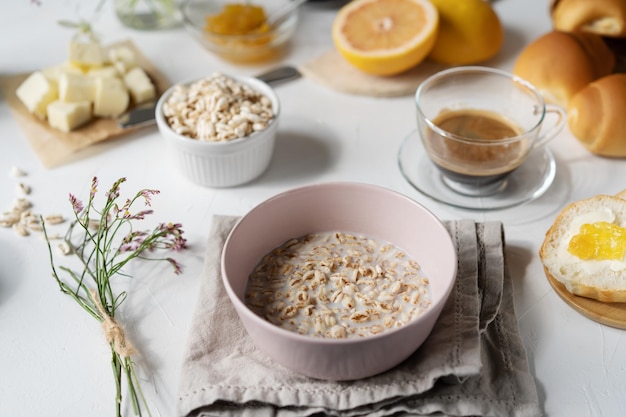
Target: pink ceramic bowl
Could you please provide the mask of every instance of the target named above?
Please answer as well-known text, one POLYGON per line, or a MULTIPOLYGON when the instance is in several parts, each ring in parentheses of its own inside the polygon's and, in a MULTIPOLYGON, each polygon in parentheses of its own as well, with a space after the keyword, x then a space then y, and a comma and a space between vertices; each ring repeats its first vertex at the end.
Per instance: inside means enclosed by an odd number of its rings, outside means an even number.
POLYGON ((301 187, 277 195, 260 204, 240 219, 227 238, 222 255, 222 275, 226 290, 246 330, 255 344, 276 362, 298 373, 323 380, 352 380, 369 377, 387 371, 404 360, 420 347, 431 331, 453 287, 456 275, 457 259, 451 238, 440 220, 420 204, 396 192, 373 185, 340 182, 301 187), (286 241, 310 233, 336 230, 352 232, 387 241, 401 248, 420 263, 424 273, 430 280, 432 305, 424 314, 404 325, 372 336, 352 339, 331 339, 297 334, 274 325, 252 312, 243 301, 249 274, 265 254, 286 241))

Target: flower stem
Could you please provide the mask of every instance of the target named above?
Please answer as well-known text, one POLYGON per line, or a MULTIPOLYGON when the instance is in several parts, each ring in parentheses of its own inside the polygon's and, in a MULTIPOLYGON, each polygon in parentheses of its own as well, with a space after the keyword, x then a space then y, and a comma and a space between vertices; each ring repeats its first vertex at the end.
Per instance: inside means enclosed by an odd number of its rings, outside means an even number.
POLYGON ((111 344, 111 353, 112 355, 111 362, 113 373, 116 389, 116 397, 115 395, 116 403, 116 416, 121 417, 122 415, 121 411, 122 399, 121 371, 121 364, 118 355, 115 351, 113 344, 111 344))
POLYGON ((174 273, 178 274, 182 271, 179 263, 169 257, 159 258, 146 255, 158 249, 179 251, 187 247, 181 224, 162 224, 151 232, 135 231, 131 222, 141 220, 152 210, 143 210, 132 214, 131 207, 140 196, 149 207, 151 195, 159 194, 157 190, 141 190, 120 209, 116 201, 119 196, 119 187, 126 179, 122 178, 113 184, 107 195, 106 203, 101 211, 94 207, 94 197, 97 191, 98 179, 94 177, 87 206, 70 193, 75 219, 70 225, 64 240, 78 260, 80 267, 76 270, 63 266, 56 267, 49 236, 44 219, 41 219, 53 276, 62 292, 73 298, 84 310, 101 323, 108 343, 111 349, 111 364, 115 386, 115 408, 117 417, 123 417, 123 395, 126 395, 135 415, 142 416, 143 412, 151 414, 135 371, 135 365, 131 357, 136 351, 126 338, 123 329, 115 318, 116 311, 127 297, 126 291, 114 291, 113 281, 115 276, 128 276, 122 270, 127 263, 133 259, 165 260, 174 266, 174 273), (126 229, 128 233, 125 237, 120 236, 126 229), (91 214, 100 216, 92 219, 91 214), (60 274, 66 275, 65 281, 60 274), (96 223, 97 230, 93 230, 96 223))

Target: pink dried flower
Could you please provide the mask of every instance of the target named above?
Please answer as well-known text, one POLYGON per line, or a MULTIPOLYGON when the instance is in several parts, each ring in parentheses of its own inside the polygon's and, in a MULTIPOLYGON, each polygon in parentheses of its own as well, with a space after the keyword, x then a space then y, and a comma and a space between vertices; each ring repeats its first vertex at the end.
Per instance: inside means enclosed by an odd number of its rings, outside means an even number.
POLYGON ((121 183, 125 182, 127 178, 123 177, 116 181, 106 195, 108 201, 112 201, 118 198, 120 193, 120 187, 121 183))
POLYGON ((90 192, 90 200, 93 200, 94 197, 97 192, 98 181, 97 177, 93 176, 92 181, 90 192))
POLYGON ((75 214, 78 214, 83 211, 84 207, 83 203, 72 194, 70 192, 69 197, 69 199, 72 205, 73 210, 75 214))
POLYGON ((149 215, 153 213, 153 210, 143 210, 130 217, 130 219, 141 220, 142 220, 146 217, 145 216, 149 215))
POLYGON ((164 237, 170 238, 170 241, 166 243, 166 247, 167 247, 175 251, 179 251, 183 249, 187 248, 187 243, 186 239, 182 237, 183 232, 181 224, 177 223, 167 223, 169 224, 161 223, 158 228, 164 233, 164 237))
POLYGON ((178 275, 182 273, 182 266, 179 262, 172 258, 168 258, 166 259, 174 268, 174 273, 178 275))
MULTIPOLYGON (((120 212, 124 213, 122 217, 127 217, 125 213, 129 213, 130 207, 131 206, 133 201, 129 199, 127 199, 124 205, 121 209, 118 210, 118 214, 120 212)), ((127 215, 130 216, 130 215, 131 214, 127 215)))
POLYGON ((157 195, 161 192, 158 190, 153 190, 145 189, 139 192, 139 194, 144 198, 145 204, 147 206, 151 206, 151 199, 152 195, 157 195))
POLYGON ((148 235, 148 233, 144 231, 133 231, 124 237, 120 246, 118 250, 120 252, 132 252, 140 250, 142 244, 144 243, 145 239, 148 235))
POLYGON ((120 253, 129 252, 133 252, 138 250, 141 244, 140 242, 134 241, 129 241, 131 242, 122 243, 119 248, 118 251, 120 253))

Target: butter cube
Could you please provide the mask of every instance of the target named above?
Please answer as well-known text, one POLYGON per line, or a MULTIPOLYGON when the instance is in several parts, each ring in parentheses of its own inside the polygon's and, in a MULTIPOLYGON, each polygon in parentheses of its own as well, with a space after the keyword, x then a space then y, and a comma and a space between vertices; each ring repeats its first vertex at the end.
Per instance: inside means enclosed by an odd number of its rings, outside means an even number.
POLYGON ((61 75, 66 73, 77 74, 84 74, 81 68, 75 66, 68 62, 64 62, 62 63, 51 67, 43 68, 41 71, 48 79, 58 85, 59 79, 61 75))
POLYGON ((98 42, 90 41, 71 41, 69 45, 69 61, 74 65, 76 65, 86 70, 93 67, 100 67, 106 62, 106 55, 102 47, 98 42))
POLYGON ((134 68, 138 66, 135 55, 131 49, 124 46, 119 47, 113 48, 109 51, 109 59, 118 71, 120 74, 124 74, 134 68))
POLYGON ((16 90, 16 95, 31 113, 44 120, 47 114, 47 105, 58 98, 58 91, 56 85, 52 82, 40 71, 35 71, 28 78, 21 83, 16 90))
POLYGON ((110 49, 108 56, 110 61, 115 62, 120 61, 124 61, 130 63, 136 63, 136 58, 134 53, 129 47, 125 46, 119 46, 110 49))
POLYGON ((95 79, 87 75, 67 73, 62 73, 59 79, 59 100, 66 102, 72 102, 93 101, 95 97, 95 79))
POLYGON ((120 75, 121 73, 122 75, 126 73, 137 66, 137 64, 131 62, 131 63, 123 61, 115 61, 112 63, 120 75))
POLYGON ((117 70, 114 66, 110 65, 106 65, 100 68, 93 68, 87 71, 87 75, 93 77, 119 77, 119 74, 117 70))
POLYGON ((113 78, 101 77, 96 79, 96 89, 94 101, 94 115, 101 117, 117 117, 127 109, 130 100, 128 92, 122 80, 118 78, 113 78))
POLYGON ((64 132, 68 132, 90 121, 92 117, 91 104, 89 101, 75 102, 65 102, 58 100, 49 104, 47 108, 48 120, 49 125, 64 132))
POLYGON ((136 105, 144 102, 156 98, 156 90, 150 79, 143 69, 139 67, 135 67, 124 76, 124 81, 136 105))

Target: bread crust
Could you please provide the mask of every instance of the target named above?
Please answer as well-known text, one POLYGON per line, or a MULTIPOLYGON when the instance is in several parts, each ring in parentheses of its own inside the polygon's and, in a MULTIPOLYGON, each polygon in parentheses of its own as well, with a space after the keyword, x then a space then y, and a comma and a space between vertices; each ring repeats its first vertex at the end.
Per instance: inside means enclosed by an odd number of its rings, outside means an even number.
MULTIPOLYGON (((591 208, 606 207, 618 210, 621 217, 626 216, 626 200, 619 197, 623 192, 626 196, 626 189, 615 196, 599 195, 571 203, 562 209, 551 226, 546 233, 545 238, 539 252, 539 256, 543 264, 546 276, 562 283, 570 293, 580 296, 594 299, 604 302, 626 302, 626 270, 618 272, 623 279, 620 287, 601 285, 593 285, 593 281, 606 281, 579 273, 577 278, 558 270, 565 265, 561 264, 554 265, 554 259, 558 259, 558 250, 563 240, 568 237, 568 233, 571 222, 577 215, 589 212, 591 208)), ((558 262, 565 262, 561 258, 558 262)), ((603 271, 599 273, 607 273, 603 271)))
POLYGON ((566 107, 570 99, 579 91, 593 81, 609 74, 613 71, 615 64, 615 56, 599 35, 587 33, 572 33, 557 31, 551 31, 541 36, 525 47, 519 55, 514 66, 513 73, 525 79, 538 88, 544 96, 547 101, 566 107))
POLYGON ((595 287, 585 285, 580 283, 572 282, 564 282, 553 275, 547 267, 544 267, 544 271, 547 277, 562 283, 569 292, 575 295, 582 297, 594 299, 602 302, 615 303, 626 303, 626 290, 605 290, 595 287))
POLYGON ((608 37, 626 37, 626 0, 559 0, 552 2, 551 9, 551 13, 554 29, 564 31, 582 31, 608 37))
POLYGON ((592 82, 573 96, 567 107, 568 125, 573 135, 591 152, 601 156, 622 158, 626 156, 626 74, 612 74, 592 82))

